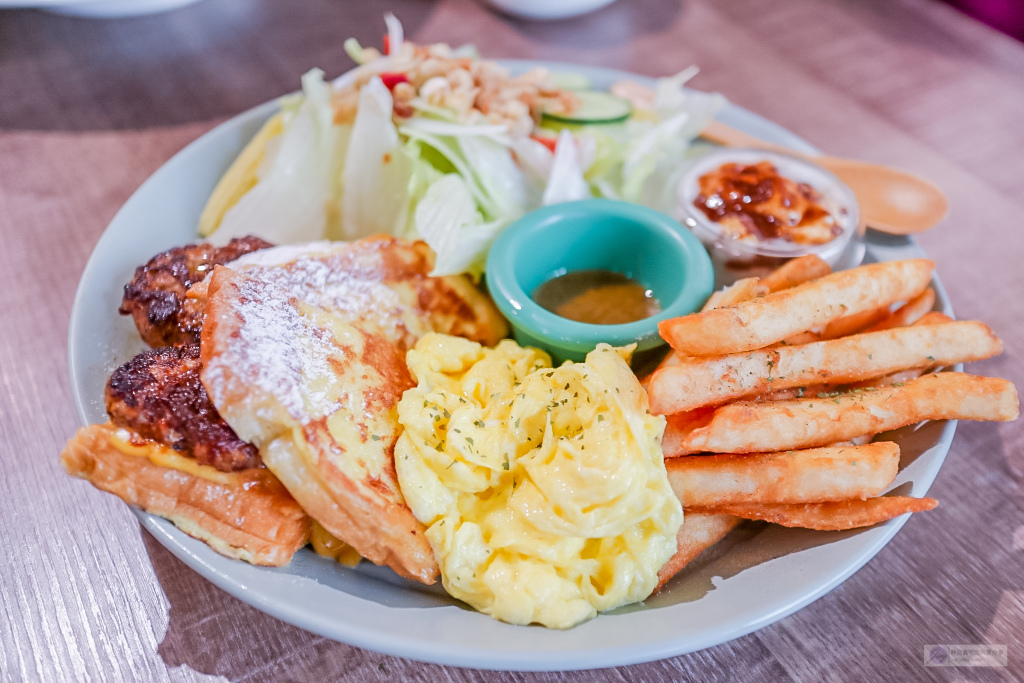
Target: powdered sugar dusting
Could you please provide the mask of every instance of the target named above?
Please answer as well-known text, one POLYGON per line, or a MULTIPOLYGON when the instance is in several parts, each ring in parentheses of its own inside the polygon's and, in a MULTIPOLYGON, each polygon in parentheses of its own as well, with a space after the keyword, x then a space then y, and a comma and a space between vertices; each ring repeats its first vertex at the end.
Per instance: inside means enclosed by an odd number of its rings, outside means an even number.
MULTIPOLYGON (((450 310, 450 286, 442 279, 429 277, 432 261, 425 245, 383 236, 346 243, 321 242, 272 248, 254 252, 229 264, 234 289, 228 293, 231 322, 218 335, 214 357, 207 364, 204 381, 223 385, 226 371, 240 381, 234 393, 246 404, 245 410, 260 421, 276 419, 259 413, 281 407, 300 425, 325 417, 343 408, 345 391, 339 386, 340 374, 350 358, 361 358, 370 337, 392 344, 401 365, 404 352, 429 331, 451 331, 447 320, 459 320, 450 310), (352 333, 338 332, 347 325, 352 333)), ((369 406, 348 406, 355 413, 365 412, 369 406)), ((211 386, 211 396, 220 392, 211 386)))
POLYGON ((272 282, 243 275, 237 279, 240 296, 237 312, 242 322, 239 331, 241 343, 234 367, 255 388, 273 395, 295 420, 316 419, 336 410, 336 402, 330 399, 323 387, 328 386, 333 374, 329 360, 338 350, 326 337, 323 331, 301 315, 288 290, 272 282))
POLYGON ((296 422, 305 423, 330 415, 340 408, 344 392, 339 393, 337 370, 350 350, 310 316, 311 310, 322 310, 334 320, 348 324, 364 333, 379 335, 403 351, 429 329, 416 305, 416 286, 387 280, 397 274, 389 268, 385 258, 399 254, 408 257, 411 268, 399 269, 398 278, 420 280, 426 277, 430 264, 419 265, 410 244, 390 239, 342 243, 319 242, 303 245, 290 245, 253 252, 229 264, 238 293, 232 293, 232 311, 238 317, 237 337, 218 345, 220 356, 207 366, 207 379, 223 382, 222 368, 229 368, 242 383, 258 395, 249 407, 264 405, 263 398, 272 397, 296 422))
POLYGON ((244 255, 225 265, 234 270, 241 270, 250 266, 261 266, 266 267, 283 265, 302 257, 309 257, 327 252, 338 245, 329 241, 317 241, 309 243, 296 245, 286 245, 270 248, 257 250, 244 255))
POLYGON ((311 306, 322 308, 369 333, 377 334, 405 349, 430 330, 417 306, 417 287, 401 285, 403 281, 426 279, 430 265, 402 273, 398 281, 393 280, 383 259, 383 248, 404 249, 409 248, 389 241, 378 246, 371 242, 339 243, 319 242, 308 245, 288 246, 260 251, 239 259, 230 265, 250 277, 277 285, 291 297, 311 306))

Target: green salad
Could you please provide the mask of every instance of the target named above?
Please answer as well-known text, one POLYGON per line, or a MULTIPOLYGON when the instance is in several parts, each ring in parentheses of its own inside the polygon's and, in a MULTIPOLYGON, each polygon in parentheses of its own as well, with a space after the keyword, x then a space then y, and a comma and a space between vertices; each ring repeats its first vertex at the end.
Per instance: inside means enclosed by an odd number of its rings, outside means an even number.
POLYGON ((625 200, 672 213, 678 179, 693 156, 692 142, 727 102, 723 96, 683 88, 696 69, 658 80, 653 90, 625 82, 615 93, 594 90, 583 76, 539 68, 514 76, 497 63, 481 59, 472 46, 453 48, 445 44, 417 45, 405 40, 399 20, 388 14, 384 50, 366 47, 349 38, 344 47, 358 66, 331 83, 318 68, 303 75, 301 93, 281 99, 281 109, 250 142, 219 182, 202 215, 199 232, 218 244, 249 233, 280 244, 326 239, 350 240, 381 232, 426 241, 436 254, 435 275, 469 273, 478 277, 494 239, 518 217, 541 206, 593 197, 625 200))

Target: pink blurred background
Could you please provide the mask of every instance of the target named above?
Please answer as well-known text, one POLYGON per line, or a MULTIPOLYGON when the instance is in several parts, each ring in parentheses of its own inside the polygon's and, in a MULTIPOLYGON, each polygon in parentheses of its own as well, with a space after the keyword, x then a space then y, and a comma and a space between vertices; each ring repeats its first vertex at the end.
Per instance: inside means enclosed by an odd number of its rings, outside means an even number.
POLYGON ((1020 40, 1024 41, 1024 0, 946 0, 951 4, 962 11, 995 28, 1020 40))

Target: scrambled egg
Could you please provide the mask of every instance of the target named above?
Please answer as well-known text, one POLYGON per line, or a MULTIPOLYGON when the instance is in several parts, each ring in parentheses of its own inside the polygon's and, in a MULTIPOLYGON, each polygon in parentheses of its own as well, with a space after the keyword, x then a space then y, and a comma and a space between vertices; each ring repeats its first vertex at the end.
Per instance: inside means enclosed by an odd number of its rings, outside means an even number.
POLYGON ((553 369, 546 353, 505 340, 492 350, 462 338, 430 333, 408 352, 407 363, 419 386, 406 391, 399 405, 399 419, 405 429, 395 448, 396 469, 402 491, 416 518, 425 525, 448 593, 495 618, 515 624, 539 623, 553 628, 568 628, 611 608, 645 599, 657 585, 657 571, 674 553, 683 511, 668 482, 660 445, 666 419, 649 415, 647 397, 621 355, 630 353, 601 343, 582 363, 568 363, 553 369))

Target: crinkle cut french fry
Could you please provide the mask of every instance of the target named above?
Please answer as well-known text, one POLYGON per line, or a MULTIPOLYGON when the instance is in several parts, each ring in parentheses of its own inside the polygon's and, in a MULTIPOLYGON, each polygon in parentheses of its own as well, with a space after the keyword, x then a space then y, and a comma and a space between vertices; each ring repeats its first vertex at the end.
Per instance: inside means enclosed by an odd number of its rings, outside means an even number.
MULTIPOLYGON (((702 312, 722 306, 727 306, 759 296, 763 296, 768 290, 759 284, 759 279, 755 277, 740 279, 722 290, 714 292, 702 308, 702 312)), ((654 371, 676 364, 684 357, 671 350, 654 371)), ((646 390, 653 373, 640 381, 646 390)))
POLYGON ((721 540, 742 521, 739 517, 723 514, 707 514, 698 512, 688 513, 684 513, 684 521, 677 534, 677 551, 662 567, 658 573, 658 584, 654 591, 659 590, 673 577, 700 554, 721 540))
POLYGON ((687 419, 670 416, 663 439, 663 449, 667 458, 702 452, 731 453, 747 453, 809 448, 847 440, 867 434, 874 434, 931 419, 960 419, 1005 421, 1016 419, 1019 414, 1017 393, 1013 384, 1000 378, 980 377, 962 373, 945 372, 923 376, 902 385, 848 392, 837 396, 762 402, 742 401, 715 408, 709 419, 703 408, 685 414, 687 419))
MULTIPOLYGON (((755 297, 789 288, 831 273, 829 264, 816 255, 807 255, 789 261, 762 279, 754 278, 744 278, 721 290, 713 293, 703 307, 702 312, 725 306, 729 306, 755 297)), ((663 360, 656 369, 677 364, 684 357, 672 350, 663 360)), ((650 380, 649 376, 641 380, 645 388, 650 380)))
POLYGON ((676 365, 684 358, 675 352, 676 351, 669 350, 669 352, 655 368, 652 372, 640 379, 640 383, 645 391, 649 390, 650 382, 656 372, 662 368, 676 365))
MULTIPOLYGON (((919 377, 929 371, 931 368, 914 368, 900 371, 877 378, 855 383, 848 385, 846 389, 858 389, 889 386, 910 381, 919 377)), ((913 323, 914 326, 937 325, 953 322, 953 318, 941 312, 932 311, 927 313, 913 323)), ((936 363, 934 367, 940 367, 936 363)))
POLYGON ((932 510, 938 505, 938 501, 931 498, 918 498, 895 496, 885 496, 863 500, 851 500, 834 502, 803 504, 733 504, 708 507, 685 508, 684 519, 694 514, 726 514, 753 520, 760 520, 784 526, 827 531, 845 530, 870 526, 908 513, 932 510))
POLYGON ((715 414, 715 407, 707 407, 685 412, 666 415, 667 424, 662 439, 662 449, 665 457, 671 457, 693 453, 688 448, 686 440, 693 431, 710 423, 715 414))
POLYGON ((703 311, 711 310, 719 307, 723 305, 731 305, 755 296, 760 278, 754 277, 740 279, 722 289, 714 292, 701 309, 703 311))
POLYGON ((893 373, 885 376, 848 385, 847 389, 861 389, 885 387, 905 383, 920 377, 927 371, 927 368, 914 368, 893 373))
POLYGON ((759 349, 837 319, 913 298, 927 287, 935 264, 925 258, 868 265, 835 273, 798 286, 731 306, 663 321, 658 325, 661 334, 680 354, 692 356, 708 356, 759 349))
POLYGON ((856 437, 852 439, 840 442, 829 444, 830 447, 838 447, 861 446, 870 443, 874 437, 874 435, 863 435, 865 436, 856 437))
POLYGON ((649 382, 650 407, 654 414, 670 414, 748 396, 818 383, 843 384, 862 381, 910 369, 950 365, 989 358, 1002 352, 1002 344, 989 327, 978 321, 960 321, 931 325, 917 325, 856 335, 798 346, 779 347, 717 357, 687 358, 655 372, 649 382))
POLYGON ((929 288, 893 312, 889 311, 889 306, 884 306, 858 314, 844 317, 830 323, 818 332, 805 332, 786 339, 781 344, 788 345, 806 344, 815 341, 833 339, 852 334, 890 329, 914 324, 931 310, 935 300, 935 291, 929 288))
POLYGON ((800 345, 821 341, 823 337, 821 332, 806 331, 788 337, 780 342, 768 346, 765 348, 774 348, 778 347, 800 345))
MULTIPOLYGON (((753 396, 750 400, 761 401, 787 400, 797 398, 813 398, 823 394, 833 394, 838 388, 837 384, 818 383, 803 386, 775 390, 753 396)), ((929 371, 927 367, 904 370, 876 378, 846 385, 845 390, 892 386, 894 384, 904 383, 917 378, 929 371)), ((915 326, 945 324, 955 320, 944 313, 933 311, 926 314, 914 323, 915 326)), ((849 441, 837 442, 831 445, 855 444, 859 445, 870 442, 872 435, 866 435, 849 441)), ((685 358, 672 351, 665 365, 678 365, 685 358)), ((648 390, 653 373, 644 380, 644 389, 648 390)))
POLYGON ((930 287, 919 295, 906 303, 895 311, 864 330, 868 332, 891 329, 915 324, 919 320, 932 311, 936 297, 934 289, 930 287))
POLYGON ((761 285, 759 279, 755 277, 740 279, 723 290, 720 297, 715 302, 709 301, 702 310, 710 310, 730 306, 762 296, 768 293, 768 289, 761 285))
POLYGON ((753 396, 749 399, 756 401, 768 401, 787 400, 797 398, 812 398, 824 393, 831 393, 837 390, 834 384, 816 384, 771 391, 753 396))
POLYGON ((670 351, 668 355, 662 362, 658 367, 659 369, 662 367, 667 367, 679 364, 683 359, 684 357, 680 355, 673 351, 670 351))
POLYGON ((830 265, 818 256, 812 254, 803 256, 790 260, 774 271, 761 279, 760 284, 770 292, 775 292, 790 288, 832 273, 830 265))
POLYGON ((953 318, 941 312, 935 311, 930 311, 912 324, 919 326, 924 325, 940 324, 944 323, 953 322, 953 318))
POLYGON ((860 313, 844 317, 827 324, 820 334, 821 339, 833 339, 859 332, 878 321, 888 316, 889 312, 888 306, 882 306, 860 313))
POLYGON ((827 447, 797 451, 751 454, 694 455, 667 459, 666 465, 669 481, 677 497, 688 507, 743 503, 800 503, 863 499, 879 495, 894 479, 898 470, 900 450, 896 443, 882 441, 861 446, 827 447))
POLYGON ((816 341, 827 340, 858 333, 886 318, 890 315, 889 305, 885 305, 876 308, 840 318, 829 323, 817 332, 813 331, 805 332, 790 337, 783 341, 781 345, 796 345, 809 343, 816 341))
POLYGON ((718 304, 722 297, 724 292, 724 290, 713 292, 700 311, 703 311, 711 310, 718 307, 718 304))

